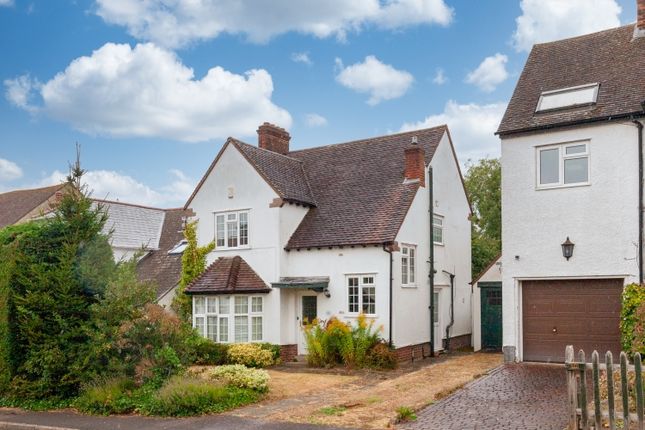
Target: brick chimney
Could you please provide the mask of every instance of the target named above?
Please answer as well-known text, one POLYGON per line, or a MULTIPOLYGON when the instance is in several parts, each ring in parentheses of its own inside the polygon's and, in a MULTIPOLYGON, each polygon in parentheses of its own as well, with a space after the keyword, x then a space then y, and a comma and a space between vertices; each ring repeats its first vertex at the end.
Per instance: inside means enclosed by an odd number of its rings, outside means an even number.
POLYGON ((269 123, 265 122, 257 129, 258 137, 258 146, 263 149, 264 149, 285 155, 289 152, 289 143, 291 138, 289 133, 285 129, 269 123))
POLYGON ((417 144, 417 137, 413 135, 411 143, 404 151, 405 155, 405 180, 419 180, 421 186, 425 186, 425 152, 423 148, 417 144))
POLYGON ((634 35, 635 38, 640 37, 645 37, 645 0, 637 0, 637 20, 634 35))

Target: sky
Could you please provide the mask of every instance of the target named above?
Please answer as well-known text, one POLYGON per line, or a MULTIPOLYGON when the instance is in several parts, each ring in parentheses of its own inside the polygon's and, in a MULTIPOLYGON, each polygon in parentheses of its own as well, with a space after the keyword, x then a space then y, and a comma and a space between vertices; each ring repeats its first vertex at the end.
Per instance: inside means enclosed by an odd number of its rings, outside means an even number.
POLYGON ((636 0, 274 0, 0 0, 0 192, 60 183, 75 155, 76 142, 81 145, 81 160, 94 197, 162 207, 181 207, 229 135, 255 145, 257 127, 266 120, 288 129, 292 137, 292 150, 429 127, 447 123, 461 164, 499 155, 499 139, 494 135, 532 45, 635 22, 636 0))

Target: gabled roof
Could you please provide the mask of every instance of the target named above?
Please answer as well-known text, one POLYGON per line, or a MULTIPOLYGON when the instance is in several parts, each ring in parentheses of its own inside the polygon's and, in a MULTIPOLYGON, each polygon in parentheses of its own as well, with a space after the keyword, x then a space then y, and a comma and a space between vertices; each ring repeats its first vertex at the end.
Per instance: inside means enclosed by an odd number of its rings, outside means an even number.
POLYGON ((137 276, 140 281, 154 281, 157 285, 157 298, 163 295, 178 284, 181 276, 182 262, 182 254, 168 254, 176 245, 184 239, 183 230, 183 218, 190 214, 182 208, 165 210, 165 215, 163 225, 159 242, 158 249, 150 252, 139 261, 137 265, 137 276))
POLYGON ((112 246, 118 248, 139 249, 137 248, 158 249, 165 215, 165 211, 161 209, 113 201, 101 200, 95 200, 95 202, 102 205, 107 213, 108 219, 103 229, 104 235, 112 231, 111 242, 112 246))
POLYGON ((0 194, 0 228, 17 223, 24 217, 56 194, 55 193, 63 188, 66 184, 57 185, 34 189, 16 190, 0 194))
POLYGON ((296 249, 320 247, 383 244, 394 240, 419 187, 419 182, 404 182, 404 149, 410 145, 412 135, 416 136, 419 144, 425 151, 425 162, 429 165, 439 144, 447 129, 445 125, 427 129, 290 152, 288 156, 301 160, 304 164, 317 205, 308 212, 288 242, 286 249, 296 249))
POLYGON ((535 45, 529 56, 497 133, 503 135, 546 128, 566 126, 575 124, 645 115, 641 104, 645 99, 645 38, 633 38, 634 24, 573 38, 535 45), (560 109, 538 113, 535 112, 541 93, 595 83, 600 84, 596 103, 585 106, 560 109))
POLYGON ((221 257, 216 260, 197 278, 185 289, 187 294, 206 294, 267 293, 271 290, 250 266, 239 256, 232 257, 221 257))

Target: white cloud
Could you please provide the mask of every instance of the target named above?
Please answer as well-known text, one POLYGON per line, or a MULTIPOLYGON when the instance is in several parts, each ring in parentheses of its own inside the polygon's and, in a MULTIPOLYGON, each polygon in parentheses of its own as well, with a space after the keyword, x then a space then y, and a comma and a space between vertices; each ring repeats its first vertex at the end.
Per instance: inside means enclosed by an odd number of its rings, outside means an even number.
POLYGON ((367 102, 370 105, 375 105, 385 100, 395 99, 404 95, 413 83, 414 79, 412 75, 406 71, 396 69, 390 65, 382 63, 374 56, 366 56, 364 62, 344 67, 341 59, 336 58, 336 65, 338 72, 336 79, 341 85, 360 93, 366 93, 370 96, 367 102))
POLYGON ((31 112, 37 111, 37 108, 32 103, 30 99, 34 92, 40 88, 40 84, 37 80, 33 80, 29 75, 25 75, 12 79, 8 79, 3 82, 6 88, 5 96, 7 100, 16 106, 31 112))
POLYGON ((13 0, 0 0, 0 7, 5 6, 12 6, 13 4, 13 0))
POLYGON ((313 65, 313 61, 310 58, 308 52, 295 52, 291 54, 291 59, 293 62, 305 64, 309 66, 313 65))
POLYGON ((202 79, 196 79, 193 70, 182 64, 175 54, 151 44, 139 44, 132 48, 128 45, 107 43, 89 56, 77 58, 62 72, 38 87, 30 86, 28 78, 21 77, 5 82, 8 97, 15 105, 31 111, 37 109, 48 116, 71 124, 77 129, 87 133, 120 137, 154 137, 193 142, 225 137, 231 135, 248 136, 253 135, 258 125, 265 121, 275 123, 287 128, 291 126, 291 117, 287 111, 275 105, 271 100, 273 84, 270 74, 262 69, 249 70, 243 75, 234 74, 219 67, 212 67, 202 79), (37 91, 42 99, 42 106, 37 107, 28 103, 29 97, 23 93, 26 89, 37 91))
POLYGON ((621 8, 615 0, 521 0, 520 5, 523 14, 516 19, 517 28, 513 36, 513 43, 517 51, 529 51, 534 44, 563 39, 619 26, 620 24, 619 16, 621 12, 621 8))
POLYGON ((508 73, 506 69, 506 64, 508 61, 508 56, 496 52, 496 55, 486 57, 478 67, 467 75, 466 82, 478 86, 482 91, 489 92, 494 91, 497 86, 508 78, 508 73))
POLYGON ((432 81, 434 83, 438 85, 441 85, 445 84, 448 80, 443 69, 439 68, 438 68, 434 77, 432 81))
POLYGON ((459 104, 455 101, 451 100, 446 104, 442 113, 431 115, 416 123, 404 123, 400 131, 407 131, 447 124, 449 128, 459 159, 460 163, 464 164, 468 159, 475 160, 487 157, 498 157, 500 153, 500 142, 498 137, 494 134, 500 122, 506 108, 506 102, 483 105, 473 103, 467 104, 459 104))
POLYGON ((22 169, 14 162, 1 158, 0 159, 0 181, 9 181, 17 179, 22 177, 23 173, 22 169))
POLYGON ((182 1, 178 0, 97 0, 97 14, 107 22, 126 27, 129 33, 139 39, 153 41, 160 45, 176 48, 201 40, 216 38, 222 33, 243 35, 253 42, 265 42, 277 35, 292 31, 312 35, 321 38, 335 36, 343 40, 349 31, 358 31, 367 24, 386 29, 399 29, 415 25, 426 24, 448 25, 452 21, 453 11, 443 0, 389 0, 385 2, 378 0, 303 0, 296 2, 289 0, 264 1, 244 0, 231 1, 223 0, 182 1))
POLYGON ((326 125, 328 122, 326 118, 316 113, 310 113, 305 115, 305 122, 307 126, 312 127, 318 127, 326 125))
MULTIPOLYGON (((195 183, 179 170, 172 168, 169 172, 172 178, 170 183, 158 189, 154 189, 140 182, 128 175, 109 170, 93 170, 85 173, 84 182, 94 198, 101 199, 116 200, 135 204, 166 207, 183 205, 193 191, 195 183)), ((63 183, 67 174, 57 170, 40 181, 39 186, 63 183)))

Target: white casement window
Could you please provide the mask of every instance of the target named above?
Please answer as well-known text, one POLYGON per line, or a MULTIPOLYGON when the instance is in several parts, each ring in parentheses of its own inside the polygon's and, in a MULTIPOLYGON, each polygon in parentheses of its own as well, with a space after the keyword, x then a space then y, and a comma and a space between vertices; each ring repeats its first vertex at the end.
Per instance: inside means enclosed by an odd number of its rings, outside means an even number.
POLYGON ((230 296, 193 296, 193 325, 201 335, 216 342, 228 343, 231 339, 235 342, 263 341, 263 296, 230 296))
POLYGON ((401 281, 403 286, 414 286, 416 282, 416 246, 410 245, 402 245, 401 250, 401 270, 402 276, 401 281))
POLYGON ((220 249, 225 249, 245 247, 249 245, 249 211, 237 211, 235 212, 215 213, 215 231, 216 247, 220 249))
POLYGON ((537 148, 537 176, 538 188, 547 188, 576 185, 585 185, 589 183, 589 150, 588 143, 584 142, 570 143, 537 148))
POLYGON ((433 217, 433 241, 435 245, 444 245, 444 236, 443 232, 444 220, 443 216, 437 215, 435 214, 433 217))
POLYGON ((362 313, 368 315, 376 315, 376 296, 375 275, 352 275, 347 277, 348 295, 348 313, 353 314, 362 313))

